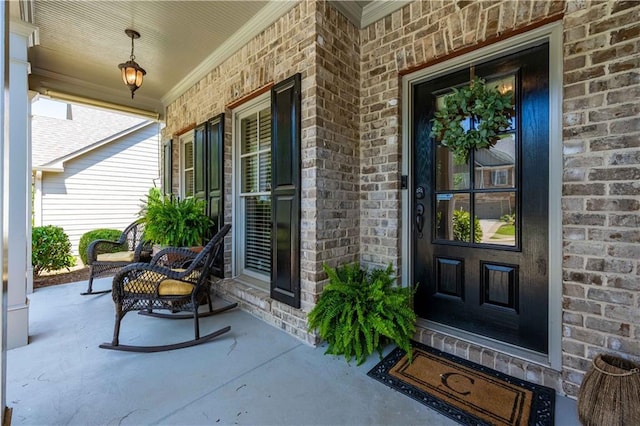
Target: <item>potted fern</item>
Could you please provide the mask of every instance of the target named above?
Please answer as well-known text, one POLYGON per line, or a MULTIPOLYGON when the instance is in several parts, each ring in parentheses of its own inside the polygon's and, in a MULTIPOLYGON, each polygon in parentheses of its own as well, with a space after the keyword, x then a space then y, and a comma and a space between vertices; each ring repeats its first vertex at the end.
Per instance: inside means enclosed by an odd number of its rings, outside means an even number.
POLYGON ((210 230, 212 222, 205 212, 206 203, 202 200, 191 198, 181 199, 172 195, 162 194, 158 188, 152 188, 147 195, 147 199, 140 213, 140 221, 145 224, 145 238, 153 244, 162 246, 181 247, 193 247, 200 246, 210 230))
POLYGON ((328 343, 327 354, 343 355, 348 362, 355 356, 358 365, 362 364, 371 353, 376 349, 382 357, 382 350, 386 344, 392 342, 405 351, 411 360, 412 349, 410 340, 414 335, 416 317, 411 305, 413 289, 397 287, 391 264, 385 270, 376 269, 369 272, 360 268, 359 264, 354 264, 335 269, 322 265, 329 278, 329 283, 325 288, 316 305, 308 316, 309 330, 317 329, 320 337, 328 343))

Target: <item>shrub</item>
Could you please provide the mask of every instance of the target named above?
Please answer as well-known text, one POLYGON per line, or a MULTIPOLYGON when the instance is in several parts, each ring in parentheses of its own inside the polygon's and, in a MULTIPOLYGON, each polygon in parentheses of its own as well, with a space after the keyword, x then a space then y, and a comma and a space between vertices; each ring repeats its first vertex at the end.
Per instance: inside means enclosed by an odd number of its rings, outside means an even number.
MULTIPOLYGON (((91 242, 101 239, 113 241, 117 241, 120 237, 122 233, 121 231, 114 229, 101 228, 86 232, 86 233, 81 236, 78 247, 80 257, 84 265, 87 265, 88 261, 87 256, 87 249, 91 242)), ((115 246, 108 251, 113 252, 126 250, 127 246, 125 242, 122 246, 115 246)))
POLYGON ((69 268, 75 265, 75 259, 71 254, 71 245, 68 237, 62 228, 51 225, 34 227, 32 231, 32 262, 34 269, 34 275, 38 276, 45 271, 52 271, 64 268, 69 268))
MULTIPOLYGON (((471 241, 470 222, 470 213, 463 210, 454 210, 453 215, 453 234, 455 240, 469 242, 471 241)), ((474 216, 474 242, 481 243, 483 234, 479 219, 474 216)))
POLYGON ((195 198, 189 198, 181 199, 172 195, 164 195, 156 188, 152 188, 149 192, 146 203, 140 213, 141 219, 145 226, 145 239, 154 244, 177 247, 199 246, 208 234, 212 225, 212 220, 205 214, 206 202, 195 198))
POLYGON ((514 225, 515 223, 516 215, 514 214, 506 214, 502 216, 499 219, 509 225, 514 225))
POLYGON ((354 355, 359 366, 376 349, 382 356, 382 349, 387 343, 392 342, 405 351, 411 360, 412 350, 410 340, 415 331, 416 316, 411 306, 413 290, 396 286, 391 265, 385 270, 377 269, 370 272, 363 270, 357 265, 347 266, 335 270, 324 265, 322 266, 329 277, 329 283, 325 288, 313 310, 309 314, 309 330, 317 328, 321 338, 328 342, 327 354, 344 355, 348 362, 354 355))

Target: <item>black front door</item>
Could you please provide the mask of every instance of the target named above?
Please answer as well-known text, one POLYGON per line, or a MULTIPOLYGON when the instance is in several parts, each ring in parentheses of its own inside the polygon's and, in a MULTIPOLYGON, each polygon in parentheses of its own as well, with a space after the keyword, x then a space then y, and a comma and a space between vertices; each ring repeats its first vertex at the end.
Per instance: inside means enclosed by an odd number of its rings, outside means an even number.
MULTIPOLYGON (((548 96, 548 43, 489 62, 475 65, 474 74, 500 90, 513 90, 516 113, 511 127, 492 148, 472 152, 465 164, 429 136, 433 115, 451 89, 470 84, 470 68, 413 86, 413 124, 414 190, 412 199, 414 251, 413 258, 414 277, 418 284, 415 303, 416 312, 422 318, 542 353, 548 353, 548 139, 549 119, 548 96)), ((471 120, 466 120, 464 126, 476 126, 471 120)))

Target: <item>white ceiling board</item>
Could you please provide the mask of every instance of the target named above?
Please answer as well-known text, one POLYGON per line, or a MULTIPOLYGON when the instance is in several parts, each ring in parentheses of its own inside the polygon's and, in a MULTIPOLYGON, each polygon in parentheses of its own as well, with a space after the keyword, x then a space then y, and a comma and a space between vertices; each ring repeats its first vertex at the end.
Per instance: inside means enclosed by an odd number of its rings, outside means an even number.
MULTIPOLYGON (((10 2, 11 17, 15 20, 19 15, 19 3, 26 9, 33 7, 33 23, 38 27, 39 44, 29 49, 29 60, 31 64, 30 89, 45 93, 50 90, 151 111, 162 114, 165 105, 201 78, 203 74, 228 56, 230 52, 267 27, 279 16, 294 6, 300 0, 224 1, 155 1, 21 0, 10 2), (137 90, 133 99, 121 80, 118 64, 129 60, 131 41, 123 31, 128 28, 138 31, 142 36, 135 41, 135 61, 147 71, 142 87, 137 90)), ((341 11, 348 10, 350 19, 360 26, 375 14, 389 13, 407 3, 403 0, 359 1, 345 1, 333 2, 341 11)))

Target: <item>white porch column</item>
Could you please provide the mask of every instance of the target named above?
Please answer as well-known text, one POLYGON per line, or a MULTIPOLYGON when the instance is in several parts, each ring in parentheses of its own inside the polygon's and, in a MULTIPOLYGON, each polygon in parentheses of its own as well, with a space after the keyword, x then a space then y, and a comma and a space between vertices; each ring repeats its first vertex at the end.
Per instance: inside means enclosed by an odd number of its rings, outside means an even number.
MULTIPOLYGON (((8 217, 6 207, 8 202, 7 179, 7 172, 6 167, 7 161, 6 154, 8 143, 8 123, 7 116, 8 108, 5 95, 0 95, 0 271, 2 275, 2 284, 0 288, 0 305, 1 309, 0 316, 0 423, 5 424, 6 390, 6 340, 7 328, 5 316, 7 307, 6 298, 7 274, 6 243, 8 217)), ((2 34, 2 43, 0 43, 0 79, 4 93, 9 89, 8 77, 5 71, 5 65, 8 61, 8 56, 9 45, 7 36, 8 32, 6 16, 8 12, 8 2, 0 2, 0 34, 2 34)))
MULTIPOLYGON (((38 93, 33 91, 28 91, 28 105, 29 109, 28 113, 27 154, 27 161, 28 159, 27 169, 29 177, 28 186, 29 184, 29 194, 27 197, 27 214, 30 216, 33 211, 35 222, 35 210, 36 206, 34 204, 37 197, 37 184, 33 181, 35 177, 33 172, 32 155, 32 119, 31 106, 38 95, 38 93), (33 196, 29 196, 32 192, 33 190, 33 196)), ((27 266, 26 276, 27 294, 33 293, 33 266, 31 261, 32 255, 31 237, 33 224, 29 217, 27 221, 27 234, 29 237, 26 256, 27 266)), ((38 226, 36 221, 34 226, 38 226)))
POLYGON ((10 105, 9 122, 9 140, 8 161, 4 163, 8 168, 8 188, 9 192, 7 241, 9 250, 7 251, 8 269, 7 308, 7 350, 28 344, 28 313, 29 301, 26 295, 27 287, 27 272, 32 259, 27 259, 27 246, 31 244, 31 235, 27 232, 30 228, 30 205, 31 185, 29 125, 30 107, 28 96, 28 79, 29 65, 27 59, 27 50, 29 37, 35 30, 35 26, 21 21, 12 22, 10 23, 9 52, 10 59, 9 76, 9 101, 10 105))

